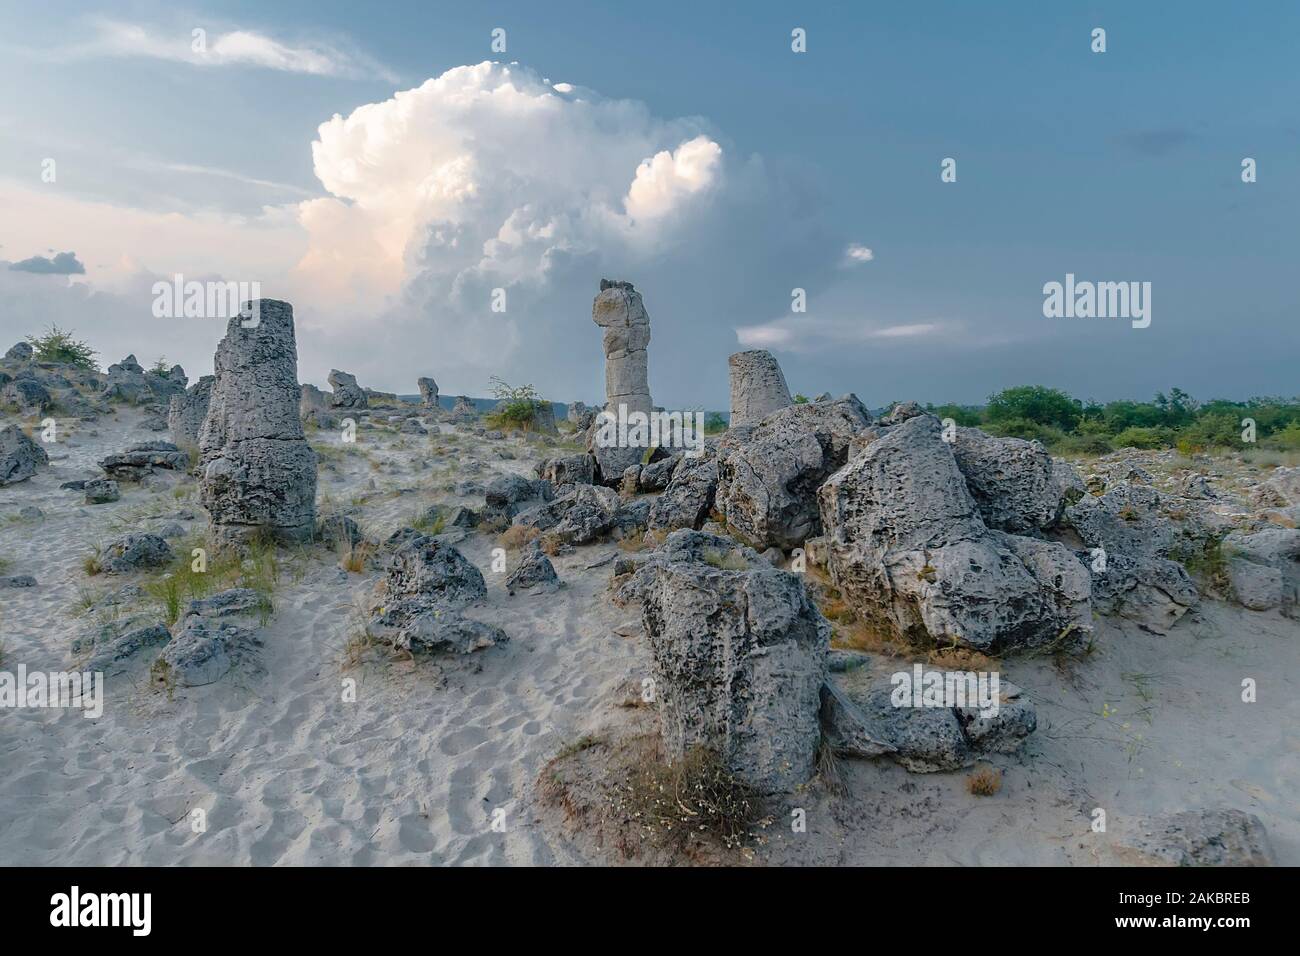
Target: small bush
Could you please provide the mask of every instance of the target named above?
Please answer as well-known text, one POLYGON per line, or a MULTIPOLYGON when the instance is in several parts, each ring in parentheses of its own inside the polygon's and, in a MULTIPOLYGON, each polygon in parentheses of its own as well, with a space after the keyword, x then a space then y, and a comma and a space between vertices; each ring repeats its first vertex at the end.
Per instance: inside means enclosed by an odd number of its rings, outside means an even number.
POLYGON ((704 430, 706 435, 711 435, 725 432, 728 428, 728 424, 726 419, 720 412, 709 412, 706 416, 704 430))
POLYGON ((653 842, 683 849, 694 836, 711 840, 728 849, 737 849, 747 844, 760 816, 759 800, 753 790, 733 775, 716 751, 697 746, 673 764, 665 763, 651 755, 633 768, 625 786, 620 788, 624 807, 645 837, 653 842))
POLYGON ((1112 444, 1117 448, 1131 447, 1140 449, 1151 450, 1172 447, 1174 442, 1174 436, 1172 430, 1160 427, 1135 427, 1127 428, 1115 435, 1112 444))
POLYGON ((98 370, 98 364, 94 357, 98 354, 87 343, 74 339, 71 332, 65 332, 52 324, 48 332, 40 336, 29 336, 28 341, 34 349, 33 358, 37 361, 66 364, 92 371, 98 370))
POLYGON ((981 796, 992 796, 999 792, 1002 784, 1002 776, 1000 770, 990 767, 981 767, 967 777, 967 789, 972 795, 981 796))
POLYGON ((535 426, 542 403, 533 385, 514 387, 496 377, 492 377, 492 390, 498 404, 485 416, 485 424, 490 428, 505 431, 521 430, 527 432, 535 426))
POLYGON ((499 536, 498 543, 503 547, 509 550, 516 550, 530 543, 539 537, 540 532, 534 527, 522 525, 513 525, 499 536))

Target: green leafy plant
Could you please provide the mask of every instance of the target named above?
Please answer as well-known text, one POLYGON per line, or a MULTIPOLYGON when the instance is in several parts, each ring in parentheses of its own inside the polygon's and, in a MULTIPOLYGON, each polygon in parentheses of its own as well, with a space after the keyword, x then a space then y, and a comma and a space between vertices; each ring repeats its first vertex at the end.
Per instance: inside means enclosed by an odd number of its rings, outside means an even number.
POLYGON ((64 331, 52 324, 48 332, 40 336, 29 336, 28 341, 33 347, 35 361, 66 364, 89 370, 98 370, 98 364, 95 357, 98 353, 86 343, 73 338, 72 333, 64 331))

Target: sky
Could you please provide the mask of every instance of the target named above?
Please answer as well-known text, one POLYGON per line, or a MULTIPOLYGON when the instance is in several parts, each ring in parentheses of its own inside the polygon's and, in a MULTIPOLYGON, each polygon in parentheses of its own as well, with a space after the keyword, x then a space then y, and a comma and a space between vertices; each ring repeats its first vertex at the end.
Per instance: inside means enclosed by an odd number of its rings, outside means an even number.
POLYGON ((895 400, 973 404, 1010 385, 1045 384, 1091 400, 1144 399, 1176 385, 1202 399, 1296 394, 1300 347, 1295 259, 1300 248, 1300 6, 1293 3, 653 3, 371 3, 0 3, 0 320, 0 348, 55 324, 89 341, 106 365, 129 353, 210 374, 222 318, 156 316, 157 281, 257 281, 263 295, 295 304, 300 380, 323 386, 331 367, 351 372, 372 389, 413 393, 417 376, 434 376, 444 394, 488 395, 493 375, 560 401, 604 399, 601 337, 589 314, 601 277, 632 280, 651 315, 650 389, 658 405, 726 410, 728 354, 744 348, 769 348, 796 393, 853 392, 874 408, 895 400), (1150 325, 1136 328, 1128 318, 1045 317, 1045 284, 1075 281, 1150 283, 1150 325), (1254 159, 1256 181, 1242 182, 1243 159, 1254 159), (955 182, 941 178, 944 159, 955 160, 955 182), (1095 29, 1105 29, 1105 52, 1093 52, 1095 29))

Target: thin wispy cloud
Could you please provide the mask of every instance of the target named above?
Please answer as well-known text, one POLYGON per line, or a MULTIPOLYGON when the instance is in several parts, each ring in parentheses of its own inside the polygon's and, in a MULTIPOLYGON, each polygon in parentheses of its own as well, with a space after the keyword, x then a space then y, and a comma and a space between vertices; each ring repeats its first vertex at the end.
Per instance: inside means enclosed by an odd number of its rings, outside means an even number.
POLYGON ((941 321, 880 325, 856 320, 815 318, 808 316, 799 316, 756 325, 735 327, 737 342, 744 348, 778 348, 801 353, 814 353, 881 340, 922 340, 955 333, 961 328, 958 323, 941 321))
POLYGON ((372 58, 337 42, 282 42, 263 33, 245 29, 224 29, 197 24, 187 29, 167 28, 97 18, 88 23, 93 34, 90 38, 50 52, 54 58, 69 60, 103 57, 150 59, 189 64, 196 67, 246 67, 309 75, 383 80, 392 83, 399 81, 393 72, 372 58))

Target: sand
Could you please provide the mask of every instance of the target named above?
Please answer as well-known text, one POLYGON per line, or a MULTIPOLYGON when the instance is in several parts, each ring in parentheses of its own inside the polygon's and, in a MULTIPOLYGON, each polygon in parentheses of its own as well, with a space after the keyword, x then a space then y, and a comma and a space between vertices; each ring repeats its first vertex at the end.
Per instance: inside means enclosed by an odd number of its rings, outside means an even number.
MULTIPOLYGON (((286 563, 259 659, 209 686, 166 692, 148 680, 146 659, 129 674, 109 679, 104 717, 90 721, 74 711, 0 710, 0 864, 123 865, 372 865, 459 864, 570 865, 623 860, 539 798, 538 774, 562 747, 587 734, 613 741, 632 733, 653 714, 618 706, 650 668, 636 608, 618 609, 607 598, 611 564, 587 569, 618 549, 612 542, 583 547, 553 560, 565 587, 553 594, 505 594, 505 574, 491 571, 495 537, 473 533, 457 546, 484 573, 489 597, 470 614, 504 628, 511 642, 466 657, 408 660, 376 647, 353 666, 345 647, 380 572, 347 573, 321 548, 286 563), (205 811, 206 831, 194 832, 194 810, 205 811), (356 679, 357 701, 343 700, 348 679, 356 679)), ((1034 865, 1113 863, 1112 843, 1136 815, 1209 806, 1236 806, 1261 817, 1280 863, 1300 865, 1300 625, 1273 612, 1259 614, 1207 600, 1163 638, 1099 619, 1095 653, 1062 673, 1049 659, 1003 661, 1002 676, 1022 686, 1038 709, 1039 727, 1022 754, 987 760, 1003 772, 1002 790, 990 798, 967 793, 965 772, 917 776, 885 761, 842 761, 847 792, 836 796, 817 784, 778 801, 753 863, 1034 865), (786 822, 793 807, 807 810, 808 833, 794 834, 786 822), (1258 703, 1241 703, 1241 680, 1258 681, 1258 703), (1107 833, 1091 832, 1092 811, 1106 809, 1107 833)), ((33 574, 37 588, 0 590, 4 668, 67 668, 79 593, 107 582, 86 576, 80 562, 91 549, 125 530, 154 530, 173 521, 198 531, 205 517, 189 492, 124 485, 122 501, 90 507, 60 482, 96 476, 98 458, 150 437, 132 409, 80 429, 52 450, 52 465, 30 481, 0 490, 0 552, 12 574, 33 574), (43 520, 14 519, 25 504, 42 508, 43 520)), ((469 456, 483 461, 482 481, 503 470, 527 474, 546 448, 460 436, 456 460, 429 451, 444 439, 365 431, 358 452, 325 463, 319 488, 324 506, 346 508, 373 535, 386 535, 432 501, 481 506, 482 498, 457 498, 444 488, 469 456)), ((901 663, 880 658, 875 673, 893 672, 901 663)))

